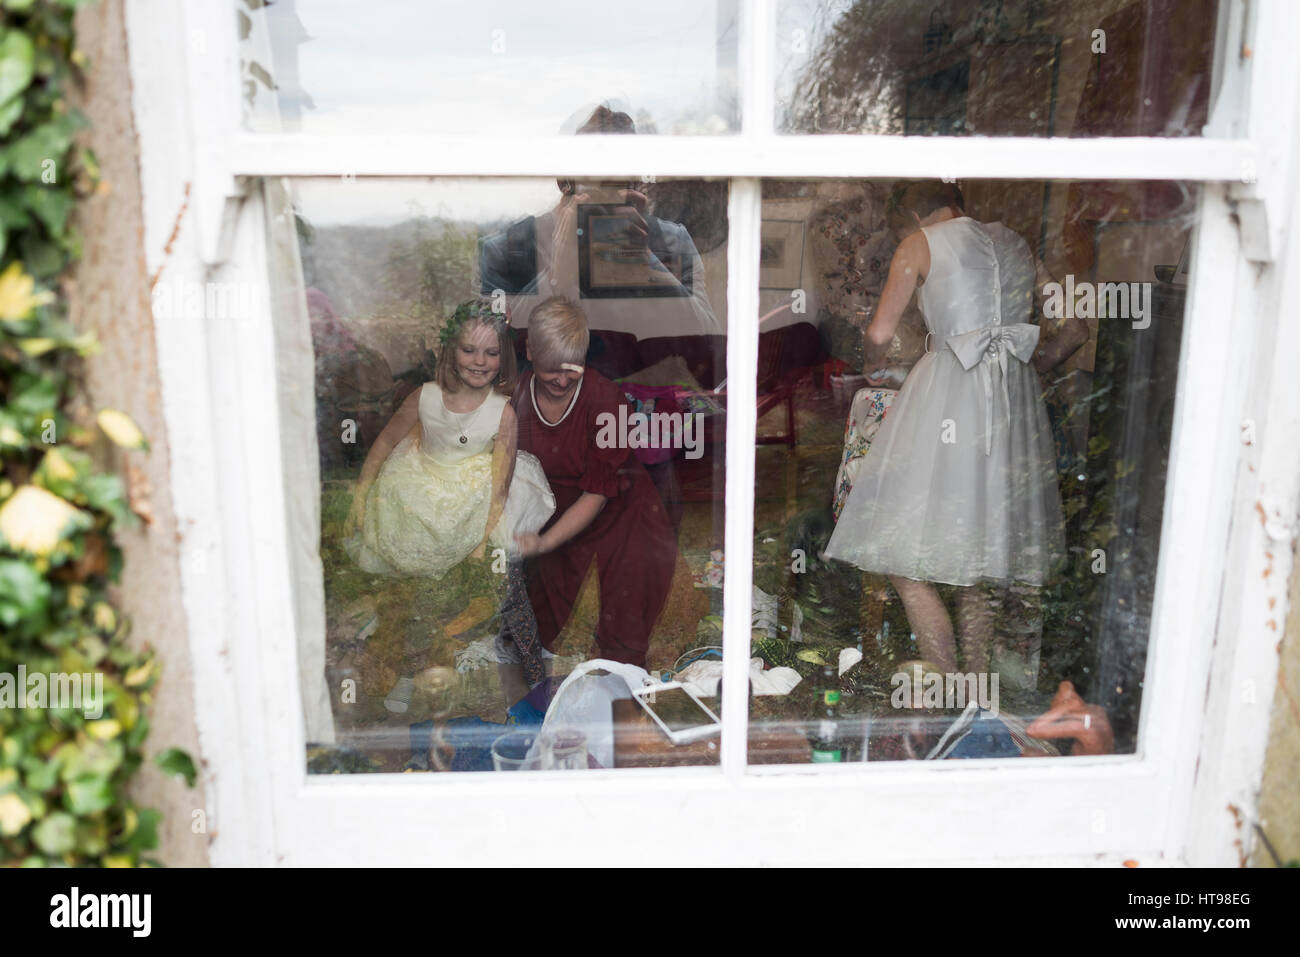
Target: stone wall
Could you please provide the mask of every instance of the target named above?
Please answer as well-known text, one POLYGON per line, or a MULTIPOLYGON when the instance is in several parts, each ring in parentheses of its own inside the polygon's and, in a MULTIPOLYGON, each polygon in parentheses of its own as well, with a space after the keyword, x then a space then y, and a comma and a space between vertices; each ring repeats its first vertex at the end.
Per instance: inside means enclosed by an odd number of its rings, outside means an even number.
POLYGON ((67 287, 72 321, 78 329, 96 333, 102 350, 85 364, 84 389, 90 408, 113 407, 131 414, 150 440, 151 452, 126 452, 106 445, 98 450, 103 464, 125 476, 133 503, 143 503, 152 520, 119 538, 126 564, 114 598, 133 622, 132 642, 155 649, 162 676, 154 691, 151 732, 145 746, 148 757, 133 786, 135 800, 163 812, 158 859, 170 866, 205 866, 208 862, 206 819, 197 834, 194 811, 205 808, 202 778, 193 790, 166 776, 152 763, 153 754, 171 747, 184 748, 201 765, 194 711, 193 679, 186 621, 182 610, 178 545, 181 535, 172 506, 169 481, 169 444, 164 422, 151 310, 150 283, 145 260, 138 146, 132 111, 132 86, 128 63, 123 0, 101 0, 80 10, 76 18, 78 46, 89 59, 87 81, 78 105, 92 122, 81 141, 95 151, 104 179, 98 194, 79 205, 76 222, 84 240, 84 255, 67 287))

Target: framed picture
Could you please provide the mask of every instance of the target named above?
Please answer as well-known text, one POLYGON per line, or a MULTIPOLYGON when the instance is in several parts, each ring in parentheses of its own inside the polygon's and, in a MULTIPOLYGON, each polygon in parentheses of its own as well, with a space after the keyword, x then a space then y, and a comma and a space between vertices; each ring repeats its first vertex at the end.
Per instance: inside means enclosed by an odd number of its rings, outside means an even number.
POLYGON ((802 265, 804 245, 805 222, 796 220, 763 220, 761 228, 760 255, 760 289, 792 290, 802 285, 802 265))
POLYGON ((660 221, 649 215, 643 216, 626 206, 583 204, 577 210, 579 233, 578 241, 579 289, 581 298, 683 297, 693 295, 692 261, 681 249, 669 249, 660 221))

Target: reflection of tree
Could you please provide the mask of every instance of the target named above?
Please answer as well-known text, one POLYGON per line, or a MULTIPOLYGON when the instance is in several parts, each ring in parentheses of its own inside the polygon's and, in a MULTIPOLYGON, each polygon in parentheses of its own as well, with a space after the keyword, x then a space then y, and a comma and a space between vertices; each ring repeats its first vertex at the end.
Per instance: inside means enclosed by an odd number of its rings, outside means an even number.
POLYGON ((902 68, 896 57, 895 44, 879 42, 879 35, 873 43, 873 28, 891 19, 909 5, 910 0, 859 0, 825 31, 825 36, 811 53, 808 64, 796 81, 782 125, 789 132, 848 132, 899 133, 903 131, 904 105, 899 92, 902 87, 902 68))
POLYGON ((458 302, 464 300, 475 288, 473 281, 477 248, 476 231, 442 220, 418 220, 412 236, 395 238, 388 247, 383 268, 377 280, 378 304, 381 314, 398 315, 440 326, 458 302))

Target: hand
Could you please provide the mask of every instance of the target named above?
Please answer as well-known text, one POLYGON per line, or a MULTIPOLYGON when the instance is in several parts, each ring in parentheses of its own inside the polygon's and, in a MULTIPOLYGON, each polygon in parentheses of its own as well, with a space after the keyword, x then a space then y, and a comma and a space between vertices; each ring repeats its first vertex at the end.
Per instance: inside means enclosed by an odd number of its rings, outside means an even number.
POLYGON ((648 211, 648 197, 643 193, 639 191, 631 189, 627 189, 622 191, 625 204, 632 207, 639 213, 643 215, 648 211))
POLYGON ((368 488, 364 487, 359 487, 354 495, 352 504, 344 525, 343 534, 345 538, 349 538, 361 531, 364 521, 365 504, 368 488))
POLYGON ((521 556, 527 558, 542 554, 549 551, 541 535, 534 533, 518 533, 514 537, 521 556))
POLYGON ((899 389, 900 388, 909 370, 904 367, 898 366, 889 366, 875 369, 864 369, 864 375, 868 383, 873 387, 899 389))

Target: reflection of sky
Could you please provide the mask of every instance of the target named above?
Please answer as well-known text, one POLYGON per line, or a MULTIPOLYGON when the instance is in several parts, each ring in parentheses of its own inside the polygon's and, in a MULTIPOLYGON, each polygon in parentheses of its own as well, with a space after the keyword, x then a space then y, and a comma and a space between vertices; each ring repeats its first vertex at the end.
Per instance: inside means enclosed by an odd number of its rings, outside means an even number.
POLYGON ((347 182, 337 178, 304 178, 293 181, 293 196, 300 213, 313 226, 348 224, 382 226, 421 217, 488 224, 540 214, 552 208, 561 198, 554 179, 376 179, 347 182))
POLYGON ((833 25, 853 4, 854 0, 778 0, 775 33, 775 98, 778 126, 781 122, 783 112, 790 106, 794 88, 802 73, 807 69, 811 58, 833 25))
MULTIPOLYGON (((418 3, 407 0, 296 0, 293 8, 310 38, 297 46, 299 84, 316 106, 303 113, 303 131, 328 133, 366 131, 415 132, 555 134, 582 106, 614 98, 621 99, 640 122, 648 116, 662 132, 716 132, 734 100, 734 27, 725 39, 729 51, 719 63, 717 5, 729 10, 735 0, 662 0, 646 5, 612 5, 604 0, 479 0, 473 3, 418 3)), ((276 64, 277 78, 292 86, 287 65, 276 64)), ((269 21, 283 31, 285 6, 269 21)))

